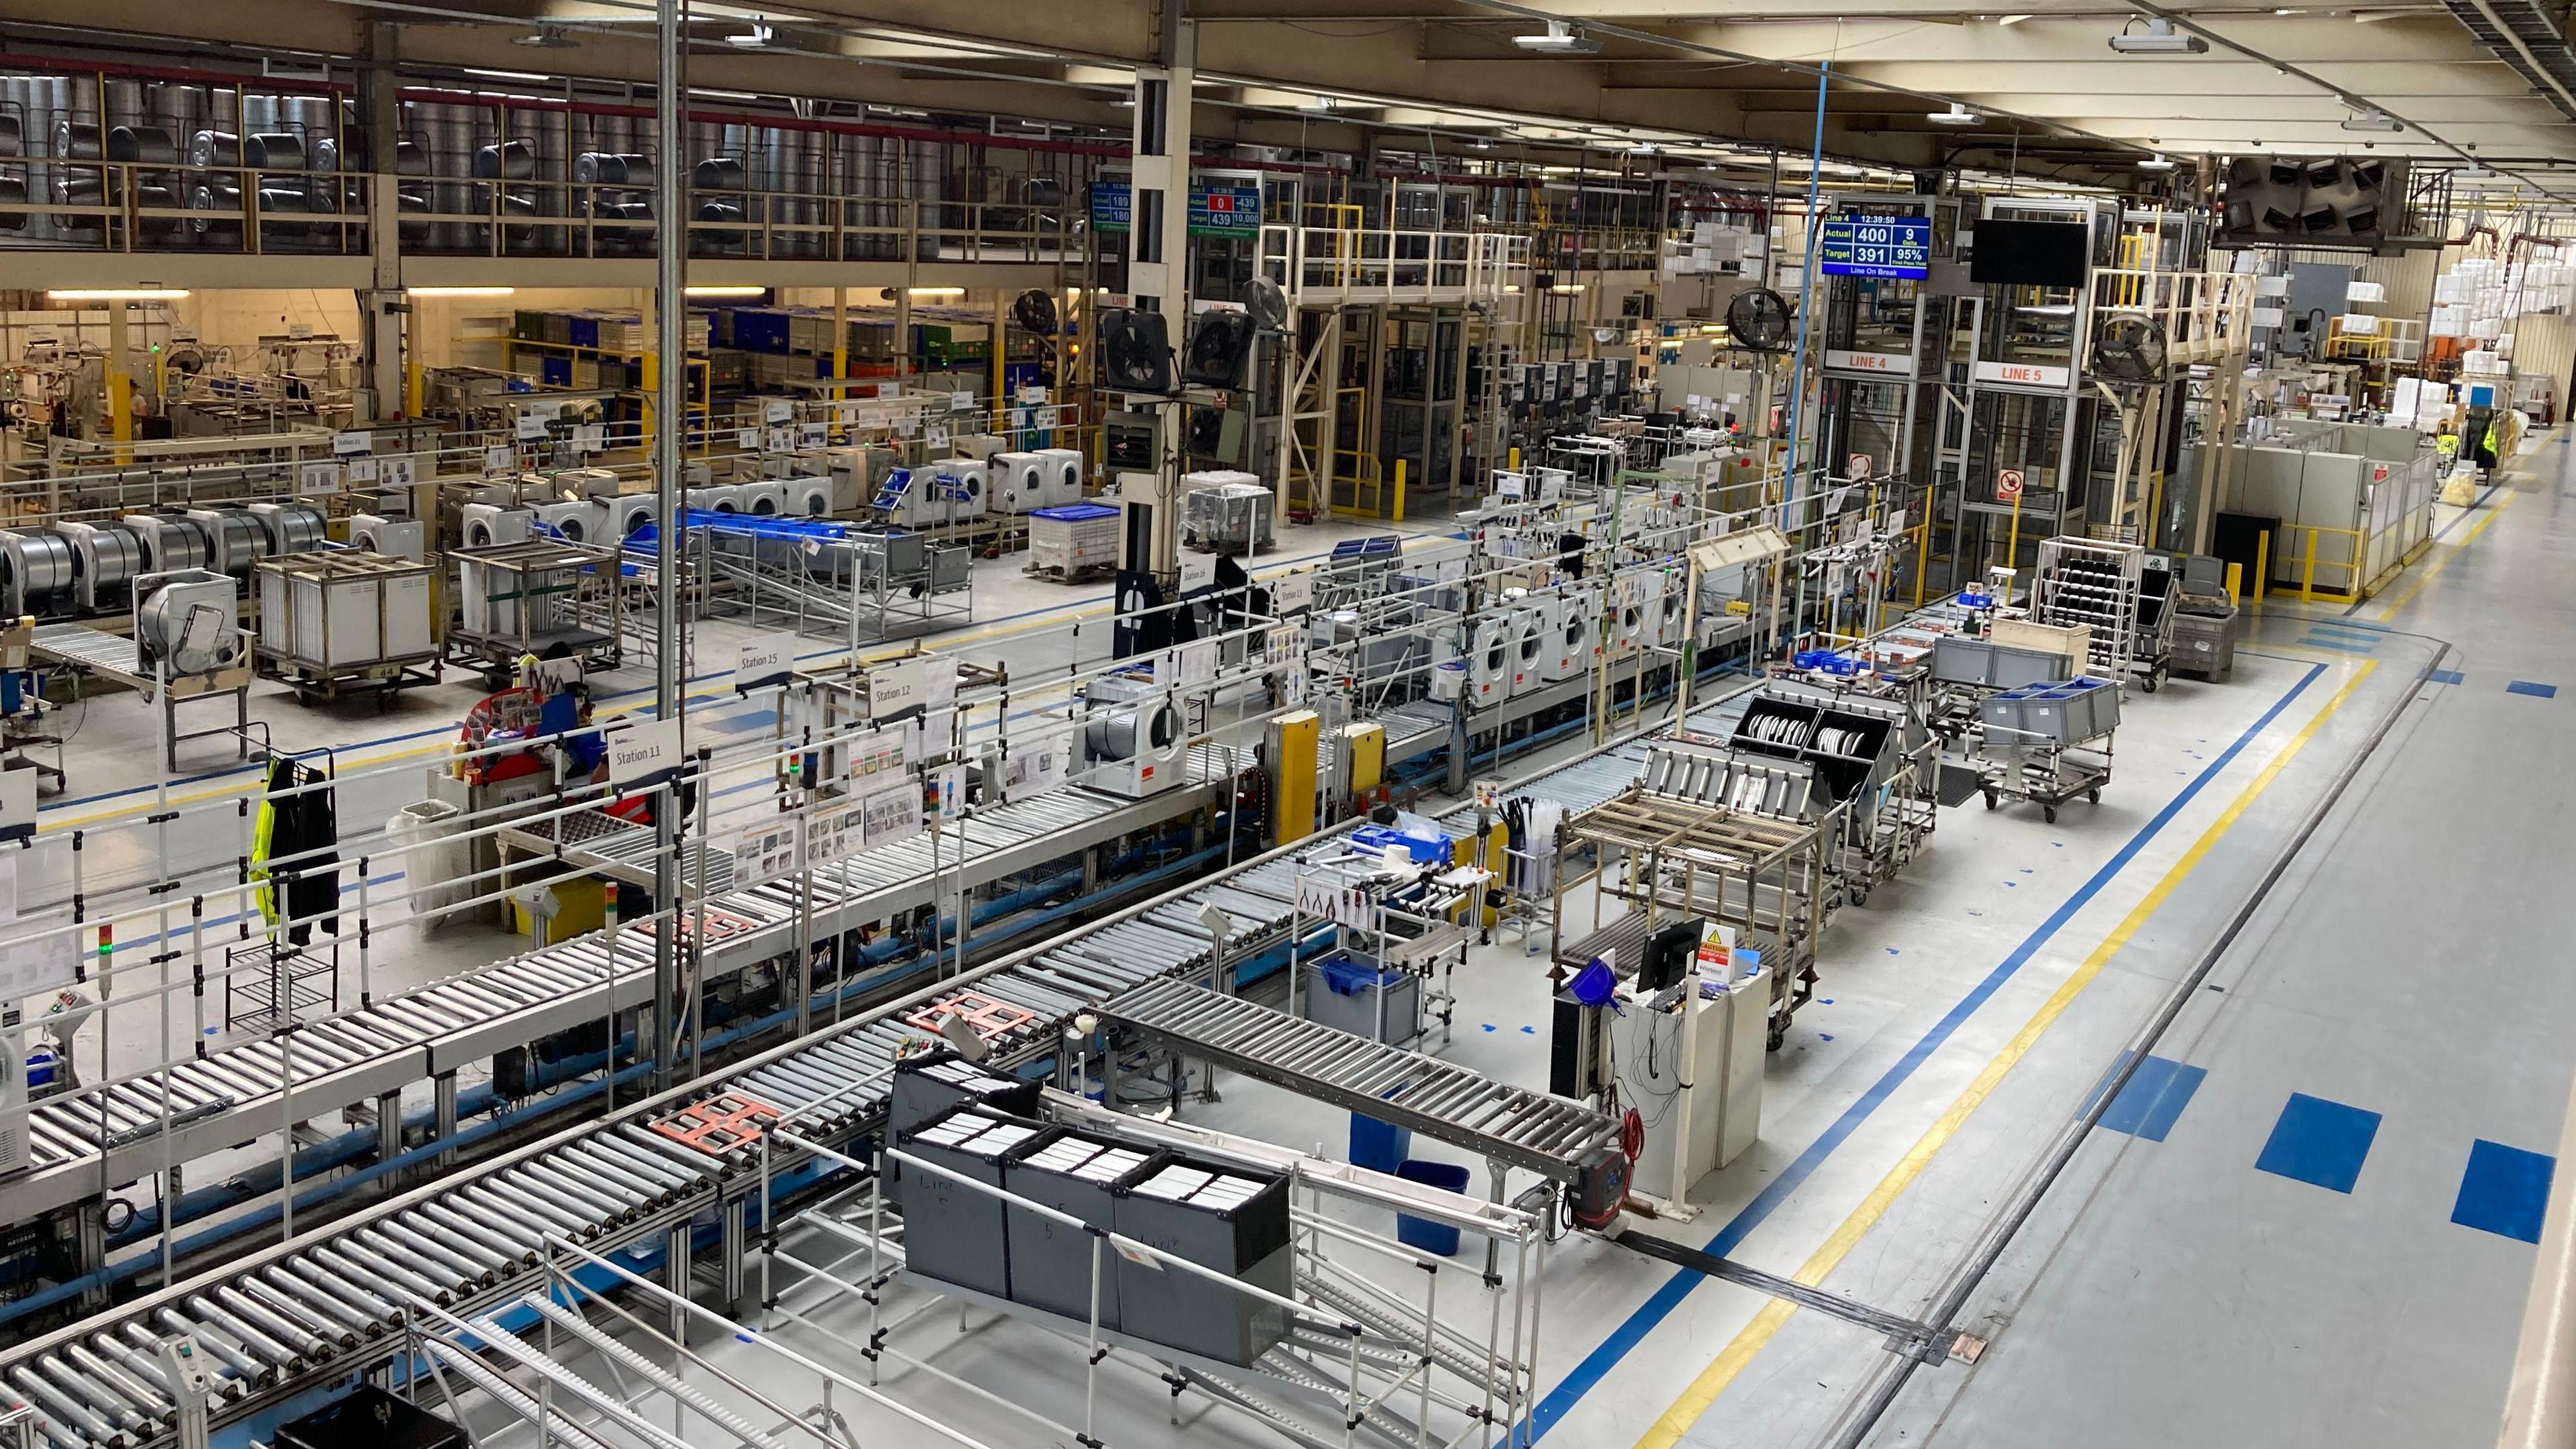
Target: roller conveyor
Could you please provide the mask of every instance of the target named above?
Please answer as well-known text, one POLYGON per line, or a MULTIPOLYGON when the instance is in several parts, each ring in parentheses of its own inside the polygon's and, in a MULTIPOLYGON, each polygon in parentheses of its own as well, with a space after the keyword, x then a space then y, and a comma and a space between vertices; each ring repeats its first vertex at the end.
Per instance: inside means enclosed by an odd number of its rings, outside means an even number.
POLYGON ((1466 1067, 1377 1042, 1176 979, 1140 985, 1099 1008, 1103 1021, 1123 1025, 1146 1041, 1308 1097, 1400 1126, 1488 1158, 1569 1183, 1581 1175, 1583 1159, 1617 1139, 1617 1120, 1576 1102, 1496 1081, 1466 1067))
MULTIPOLYGON (((708 1155, 652 1130, 672 1109, 669 1099, 577 1128, 230 1266, 22 1346, 0 1359, 0 1377, 38 1404, 46 1437, 61 1449, 116 1449, 166 1440, 169 1404, 149 1366, 156 1337, 191 1332, 225 1370, 212 1410, 224 1423, 322 1377, 339 1377, 401 1349, 401 1314, 418 1298, 470 1318, 519 1296, 549 1234, 604 1250, 651 1240, 745 1187, 758 1170, 750 1148, 708 1155), (126 1366, 128 1382, 102 1383, 83 1355, 126 1366)), ((802 1133, 830 1146, 871 1128, 882 1109, 898 1052, 929 1035, 903 1018, 964 989, 1035 1014, 1027 1028, 996 1045, 998 1063, 1040 1059, 1075 1013, 1164 1001, 1214 1004, 1234 1019, 1305 1039, 1339 1038, 1374 1055, 1340 1074, 1356 1108, 1562 1181, 1583 1153, 1613 1139, 1615 1123, 1576 1104, 1503 1084, 1433 1058, 1392 1050, 1186 983, 1204 978, 1212 945, 1197 908, 1214 902, 1230 915, 1229 953, 1262 949, 1291 924, 1297 863, 1280 856, 1259 861, 1004 962, 969 971, 700 1083, 689 1101, 732 1091, 799 1114, 802 1133)), ((463 1062, 451 988, 533 962, 553 977, 501 976, 500 992, 532 992, 568 973, 611 976, 607 946, 595 935, 333 1019, 365 1040, 394 1045, 393 1060, 330 1068, 295 1057, 296 1088, 322 1113, 336 1084, 398 1082, 463 1062)), ((225 1131, 241 1139, 240 1117, 273 1131, 279 1048, 263 1041, 174 1068, 175 1079, 215 1100, 234 1093, 225 1131)), ((1642 744, 1582 758, 1523 787, 1580 808, 1632 782, 1642 744)), ((37 1141, 84 1145, 50 1170, 91 1190, 98 1180, 94 1141, 67 1118, 98 1117, 87 1093, 40 1107, 37 1141)), ((597 984, 567 1010, 560 998, 511 1013, 522 1039, 600 1014, 597 984)), ((637 931, 622 933, 615 962, 617 1000, 649 991, 650 941, 637 931)), ((875 855, 858 857, 837 886, 816 885, 819 918, 827 895, 867 911, 875 855)), ((722 904, 792 925, 792 897, 765 905, 754 891, 727 896, 722 904)), ((1106 798, 1060 793, 1026 803, 1088 813, 1106 798)), ((157 1135, 136 1149, 129 1177, 158 1166, 157 1135)), ((1205 797, 1178 790, 1158 799, 1174 817, 1205 797)), ((1275 1082, 1281 1066, 1243 1062, 1235 1068, 1275 1082)), ((1106 801, 1115 814, 1155 802, 1106 801)))
MULTIPOLYGON (((326 1115, 547 1035, 642 1004, 650 995, 653 938, 648 924, 620 932, 612 971, 606 939, 591 935, 307 1023, 287 1037, 249 1041, 121 1083, 85 1089, 39 1103, 30 1114, 30 1172, 0 1186, 0 1208, 22 1221, 94 1197, 102 1183, 100 1152, 109 1156, 104 1181, 127 1182, 158 1170, 164 1159, 161 1100, 165 1082, 172 1097, 168 1160, 183 1163, 277 1131, 282 1080, 291 1081, 298 1118, 326 1115)), ((967 824, 965 882, 980 887, 1118 836, 1194 814, 1208 798, 1201 784, 1136 801, 1075 789, 995 808, 967 824)), ((931 903, 935 887, 927 842, 906 841, 814 873, 814 936, 818 940, 931 903)), ((706 906, 741 927, 708 948, 711 980, 796 949, 797 885, 784 879, 712 898, 706 906)), ((957 831, 941 854, 940 898, 955 890, 957 831)))

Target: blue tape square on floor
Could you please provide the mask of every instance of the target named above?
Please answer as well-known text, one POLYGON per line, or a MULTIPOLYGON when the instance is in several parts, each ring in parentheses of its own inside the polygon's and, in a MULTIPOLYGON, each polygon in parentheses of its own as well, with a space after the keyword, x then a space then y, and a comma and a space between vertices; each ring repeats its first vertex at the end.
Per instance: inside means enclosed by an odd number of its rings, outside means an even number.
POLYGON ((2284 1107, 2256 1164, 2258 1170, 2344 1193, 2352 1191, 2380 1124, 2382 1114, 2294 1092, 2284 1107))
POLYGON ((2428 671, 2425 677, 2432 683, 2446 685, 2460 685, 2465 678, 2462 671, 2437 669, 2428 671))
POLYGON ((2508 683, 2506 687, 2508 693, 2518 694, 2544 698, 2553 698, 2558 691, 2556 685, 2517 680, 2508 683))
MULTIPOLYGON (((2205 1068, 2189 1065, 2151 1054, 2145 1058, 2104 1111, 2099 1126, 2156 1142, 2163 1142, 2207 1074, 2205 1068)), ((2105 1082, 2120 1069, 2116 1067, 2104 1077, 2105 1082)))
POLYGON ((2453 1223, 2536 1244, 2540 1239, 2554 1168, 2555 1157, 2482 1139, 2473 1142, 2451 1217, 2453 1223))

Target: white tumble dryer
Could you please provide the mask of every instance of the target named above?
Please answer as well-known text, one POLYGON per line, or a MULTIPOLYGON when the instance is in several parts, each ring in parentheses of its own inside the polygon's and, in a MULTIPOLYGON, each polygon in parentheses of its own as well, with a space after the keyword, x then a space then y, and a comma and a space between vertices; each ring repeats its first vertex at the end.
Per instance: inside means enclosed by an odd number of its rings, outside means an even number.
POLYGON ((355 514, 350 517, 349 540, 351 547, 390 558, 400 558, 419 563, 425 559, 425 526, 419 519, 393 519, 371 514, 355 514))
POLYGON ((1552 642, 1548 621, 1550 612, 1537 596, 1524 596, 1507 610, 1512 620, 1511 631, 1513 640, 1510 694, 1517 695, 1534 691, 1544 683, 1543 671, 1547 652, 1552 642))
POLYGON ((1044 506, 1052 507, 1078 503, 1084 501, 1084 458, 1080 451, 1067 448, 1038 449, 1035 456, 1042 460, 1044 506))
POLYGON ((1470 625, 1466 680, 1463 697, 1470 706, 1483 707, 1498 703, 1509 696, 1517 653, 1516 617, 1510 612, 1496 610, 1477 615, 1470 625))
POLYGON ((608 525, 608 516, 605 506, 597 502, 585 500, 540 504, 533 510, 537 522, 572 544, 597 544, 604 541, 608 525))
POLYGON ((788 513, 789 493, 787 485, 782 481, 771 480, 737 485, 740 511, 749 515, 761 517, 777 517, 788 513))
POLYGON ((1638 585, 1643 579, 1624 576, 1614 582, 1611 592, 1607 654, 1615 660, 1633 657, 1652 634, 1653 620, 1649 610, 1652 603, 1650 598, 1641 599, 1638 585))
POLYGON ((1650 601, 1655 623, 1653 642, 1660 648, 1677 649, 1685 642, 1688 598, 1686 581, 1669 573, 1656 575, 1655 592, 1650 601))
POLYGON ((742 512, 742 491, 738 485, 720 485, 712 487, 687 489, 684 495, 684 506, 688 509, 723 514, 742 512))
POLYGON ((655 524, 659 518, 657 499, 651 494, 621 496, 610 505, 610 518, 616 540, 622 542, 640 530, 655 524))
POLYGON ((524 541, 531 536, 535 515, 528 510, 470 503, 461 508, 463 545, 471 549, 524 541))
POLYGON ((1031 452, 1000 452, 991 457, 988 506, 992 512, 1017 516, 1053 504, 1045 492, 1046 458, 1031 452))
POLYGON ((982 459, 951 458, 933 465, 933 486, 941 501, 945 521, 956 523, 983 517, 987 511, 990 492, 990 465, 982 459))
POLYGON ((1595 650, 1591 630, 1592 613, 1580 594, 1554 590, 1531 596, 1547 624, 1546 645, 1540 659, 1540 683, 1558 683, 1584 673, 1595 650))
POLYGON ((801 476, 785 480, 787 503, 786 511, 789 516, 806 519, 825 519, 833 515, 833 480, 825 476, 801 476))

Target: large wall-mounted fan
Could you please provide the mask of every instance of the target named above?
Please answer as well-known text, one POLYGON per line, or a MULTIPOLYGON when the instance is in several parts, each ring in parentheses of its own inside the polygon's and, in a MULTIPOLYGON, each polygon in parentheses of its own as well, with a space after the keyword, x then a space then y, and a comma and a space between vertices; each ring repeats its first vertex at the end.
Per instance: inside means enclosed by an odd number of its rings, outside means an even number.
POLYGON ((2100 319, 2095 328, 2089 369, 2100 379, 2122 383, 2149 383, 2162 381, 2166 373, 2167 349, 2164 329, 2151 317, 2137 313, 2121 311, 2100 319))
POLYGON ((1058 313, 1053 295, 1046 290, 1033 288, 1020 293, 1012 304, 1011 311, 1014 322, 1023 330, 1038 336, 1053 336, 1058 329, 1058 313))
POLYGON ((1789 345, 1794 327, 1794 313, 1790 305, 1779 293, 1768 288, 1755 287, 1740 291, 1730 300, 1725 321, 1735 345, 1762 352, 1779 352, 1789 345))

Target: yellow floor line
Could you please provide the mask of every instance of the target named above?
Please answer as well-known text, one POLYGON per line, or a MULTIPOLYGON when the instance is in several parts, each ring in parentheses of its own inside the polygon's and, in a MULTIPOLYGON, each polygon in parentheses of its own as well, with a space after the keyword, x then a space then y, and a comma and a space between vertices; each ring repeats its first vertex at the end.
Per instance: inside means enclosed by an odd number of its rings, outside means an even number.
MULTIPOLYGON (((1819 1286, 1922 1171, 2021 1058, 2056 1021, 2322 727, 2345 704, 2377 665, 2364 660, 2356 673, 2271 760, 2082 963, 1801 1267, 1795 1281, 1819 1286)), ((1795 1308, 1785 1300, 1771 1299, 1636 1442, 1636 1449, 1671 1449, 1788 1321, 1795 1308)))
POLYGON ((2506 490, 2496 503, 2459 542, 2431 565, 2419 573, 2409 586, 2382 610, 2378 617, 2381 622, 2392 620, 2398 612, 2412 602, 2426 585, 2454 560, 2467 550, 2519 495, 2516 491, 2506 490))

